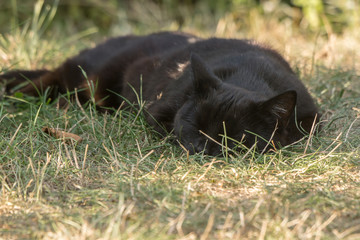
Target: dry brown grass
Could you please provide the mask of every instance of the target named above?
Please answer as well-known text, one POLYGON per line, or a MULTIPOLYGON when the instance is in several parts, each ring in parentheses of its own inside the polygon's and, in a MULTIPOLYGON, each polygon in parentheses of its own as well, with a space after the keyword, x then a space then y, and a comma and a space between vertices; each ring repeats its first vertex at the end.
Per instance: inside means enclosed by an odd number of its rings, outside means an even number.
MULTIPOLYGON (((224 16, 213 26, 203 29, 196 28, 198 19, 185 24, 183 29, 205 37, 210 36, 245 38, 253 38, 280 51, 298 72, 324 112, 324 128, 320 134, 276 153, 260 155, 250 151, 245 155, 231 155, 227 158, 211 158, 200 154, 189 156, 166 139, 158 139, 145 124, 143 119, 125 112, 118 112, 116 116, 97 114, 92 107, 81 108, 72 105, 65 111, 56 110, 56 106, 47 104, 46 99, 7 97, 0 102, 0 180, 1 184, 0 203, 0 238, 9 239, 360 239, 360 184, 359 121, 360 97, 359 57, 360 33, 348 30, 339 36, 329 32, 316 35, 301 33, 289 23, 257 16, 254 11, 246 29, 240 23, 237 16, 230 13, 224 16), (40 130, 45 126, 63 129, 83 137, 82 143, 66 143, 45 134, 40 130)), ((59 40, 56 36, 38 39, 31 44, 32 33, 21 35, 14 33, 0 35, 0 66, 5 70, 14 66, 32 68, 55 65, 76 51, 65 37, 59 40)), ((170 22, 166 29, 173 30, 179 27, 170 22)))

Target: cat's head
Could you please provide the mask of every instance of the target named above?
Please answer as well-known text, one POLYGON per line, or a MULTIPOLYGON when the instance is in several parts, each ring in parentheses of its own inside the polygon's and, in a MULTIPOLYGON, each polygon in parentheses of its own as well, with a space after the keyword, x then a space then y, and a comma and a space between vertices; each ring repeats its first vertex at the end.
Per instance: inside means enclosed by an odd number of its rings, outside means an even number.
POLYGON ((204 61, 197 54, 192 54, 191 59, 191 66, 193 73, 193 93, 177 113, 175 117, 174 128, 175 133, 184 147, 191 153, 204 151, 208 155, 219 155, 223 148, 221 144, 233 148, 238 145, 239 142, 249 148, 256 144, 256 148, 260 151, 266 150, 272 147, 279 144, 283 146, 289 144, 286 129, 290 118, 294 111, 297 96, 295 91, 287 91, 279 95, 265 100, 244 89, 238 88, 232 85, 225 83, 220 79, 209 69, 204 61))

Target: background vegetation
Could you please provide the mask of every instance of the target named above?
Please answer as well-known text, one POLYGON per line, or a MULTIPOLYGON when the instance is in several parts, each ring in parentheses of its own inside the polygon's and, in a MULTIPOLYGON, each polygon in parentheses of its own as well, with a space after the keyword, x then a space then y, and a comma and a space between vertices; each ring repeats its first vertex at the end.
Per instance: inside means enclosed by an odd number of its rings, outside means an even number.
MULTIPOLYGON (((78 32, 90 27, 96 27, 101 33, 132 31, 151 31, 175 25, 174 27, 181 28, 192 23, 198 24, 207 29, 217 24, 224 15, 230 15, 237 20, 236 24, 239 29, 248 30, 251 26, 250 22, 255 13, 265 18, 274 17, 281 23, 290 22, 294 27, 307 32, 317 32, 323 29, 329 33, 341 33, 346 29, 353 29, 359 26, 360 14, 360 3, 355 0, 225 0, 221 1, 211 0, 141 0, 134 1, 128 0, 106 0, 102 1, 90 0, 43 0, 45 7, 56 6, 58 12, 50 24, 52 29, 59 27, 69 33, 78 32), (143 21, 147 19, 152 21, 143 21)), ((14 0, 0 2, 0 32, 6 32, 23 25, 29 21, 35 3, 40 1, 34 0, 25 1, 20 3, 14 0)))
POLYGON ((322 110, 324 127, 319 136, 308 136, 298 143, 271 154, 260 155, 250 149, 245 153, 233 153, 215 158, 200 154, 189 156, 178 146, 171 143, 172 137, 159 139, 146 124, 141 114, 118 111, 114 114, 98 114, 91 102, 84 107, 73 103, 66 109, 58 109, 55 102, 50 104, 46 97, 33 98, 20 95, 6 96, 0 84, 0 238, 9 239, 360 239, 360 54, 357 50, 360 46, 360 3, 355 0, 223 0, 167 0, 157 1, 103 0, 26 1, 10 0, 0 2, 0 73, 16 68, 52 68, 68 57, 110 36, 132 33, 141 34, 162 30, 182 30, 206 37, 211 36, 245 38, 252 38, 271 46, 283 54, 304 82, 322 110), (78 143, 54 138, 41 131, 43 127, 59 128, 83 137, 83 141, 78 143))

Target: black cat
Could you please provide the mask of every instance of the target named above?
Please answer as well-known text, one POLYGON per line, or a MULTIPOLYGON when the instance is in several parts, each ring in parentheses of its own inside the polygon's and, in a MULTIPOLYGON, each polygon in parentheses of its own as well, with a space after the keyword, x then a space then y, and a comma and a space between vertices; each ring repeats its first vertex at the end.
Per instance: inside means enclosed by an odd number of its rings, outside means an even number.
MULTIPOLYGON (((313 124, 318 121, 318 111, 310 95, 291 69, 288 63, 275 51, 258 45, 246 40, 212 38, 208 39, 201 39, 194 36, 182 33, 163 32, 144 36, 128 36, 110 39, 94 48, 83 51, 78 55, 69 59, 53 71, 44 70, 28 71, 16 70, 0 75, 0 80, 8 82, 6 89, 9 93, 13 87, 29 79, 33 82, 19 90, 25 93, 34 95, 48 87, 57 86, 57 92, 63 93, 77 89, 80 101, 85 102, 90 98, 91 92, 89 85, 96 86, 94 96, 99 107, 119 107, 125 98, 128 102, 137 103, 140 94, 145 103, 146 119, 156 130, 163 135, 173 131, 186 149, 193 153, 203 151, 207 154, 214 155, 220 154, 225 139, 227 147, 234 148, 240 143, 248 147, 255 145, 260 152, 274 147, 287 145, 303 137, 305 133, 309 133, 313 124), (87 74, 89 79, 85 79, 79 65, 87 74)), ((56 91, 50 93, 55 97, 56 91)))

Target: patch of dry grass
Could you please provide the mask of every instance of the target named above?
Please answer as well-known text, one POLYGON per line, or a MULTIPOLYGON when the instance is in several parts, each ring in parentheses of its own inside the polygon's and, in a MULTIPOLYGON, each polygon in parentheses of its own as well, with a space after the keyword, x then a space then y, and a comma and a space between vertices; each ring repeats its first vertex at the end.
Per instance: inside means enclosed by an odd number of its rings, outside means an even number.
MULTIPOLYGON (((5 96, 0 101, 0 180, 1 184, 0 203, 0 237, 7 239, 356 239, 360 238, 360 152, 360 115, 359 54, 356 50, 360 44, 359 33, 349 31, 340 36, 332 34, 313 36, 305 36, 294 30, 291 25, 255 16, 248 31, 242 31, 235 15, 229 14, 222 17, 211 31, 197 29, 195 24, 184 25, 184 29, 204 36, 239 37, 254 38, 271 46, 283 53, 302 78, 323 111, 324 127, 320 134, 271 154, 260 155, 251 151, 246 154, 230 154, 228 158, 224 157, 213 158, 200 154, 189 156, 179 147, 170 143, 170 139, 158 139, 142 118, 127 112, 119 111, 115 114, 98 114, 91 105, 81 109, 75 104, 64 110, 56 110, 56 104, 48 103, 46 98, 36 98, 5 96), (66 142, 52 137, 41 131, 44 126, 61 129, 82 136, 83 142, 66 142)), ((0 36, 0 65, 3 71, 14 66, 31 67, 53 66, 75 52, 67 38, 39 38, 36 44, 32 45, 27 41, 32 35, 14 33, 0 36), (31 54, 26 50, 31 46, 35 48, 36 54, 31 54)), ((168 29, 177 28, 169 23, 168 29)))

